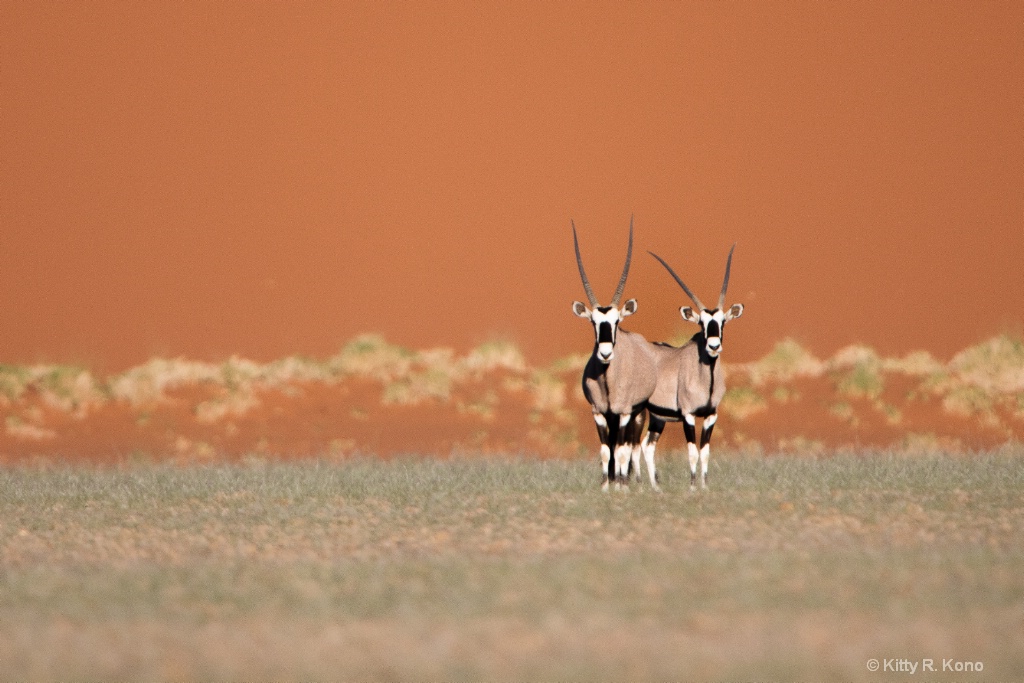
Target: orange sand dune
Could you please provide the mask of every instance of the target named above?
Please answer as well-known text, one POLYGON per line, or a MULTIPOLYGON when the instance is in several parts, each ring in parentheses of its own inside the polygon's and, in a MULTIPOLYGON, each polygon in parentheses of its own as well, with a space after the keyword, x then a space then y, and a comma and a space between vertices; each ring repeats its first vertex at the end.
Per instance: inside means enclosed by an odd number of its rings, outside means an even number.
POLYGON ((1017 2, 850 3, 533 3, 223 2, 127 3, 100 0, 87 3, 5 2, 0 11, 0 361, 80 363, 104 372, 121 371, 156 355, 218 360, 235 354, 265 362, 296 352, 325 358, 362 330, 376 330, 408 348, 452 347, 463 353, 488 340, 508 340, 543 363, 589 346, 591 330, 569 313, 570 302, 583 296, 572 253, 569 218, 580 228, 582 252, 599 297, 608 298, 621 269, 629 216, 636 215, 637 249, 626 293, 641 302, 629 326, 655 340, 678 335, 681 292, 645 251, 656 250, 705 298, 717 293, 728 247, 738 241, 730 298, 748 307, 727 338, 732 359, 759 359, 782 337, 793 337, 823 357, 854 341, 895 357, 922 348, 945 360, 961 349, 1000 333, 1020 334, 1024 307, 1024 122, 1024 4, 1017 2))

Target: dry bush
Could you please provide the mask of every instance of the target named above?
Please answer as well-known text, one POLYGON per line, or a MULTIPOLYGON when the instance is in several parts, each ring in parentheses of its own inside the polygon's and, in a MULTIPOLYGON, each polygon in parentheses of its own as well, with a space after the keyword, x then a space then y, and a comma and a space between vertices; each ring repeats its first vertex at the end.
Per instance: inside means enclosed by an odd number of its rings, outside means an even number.
POLYGON ((800 377, 819 377, 825 370, 825 364, 816 358, 793 339, 786 339, 777 343, 770 352, 758 361, 730 366, 748 374, 753 384, 760 385, 769 381, 785 383, 800 377))
POLYGON ((729 416, 741 421, 752 415, 759 413, 768 409, 768 404, 764 397, 752 387, 746 386, 733 387, 729 386, 721 404, 720 409, 729 416))

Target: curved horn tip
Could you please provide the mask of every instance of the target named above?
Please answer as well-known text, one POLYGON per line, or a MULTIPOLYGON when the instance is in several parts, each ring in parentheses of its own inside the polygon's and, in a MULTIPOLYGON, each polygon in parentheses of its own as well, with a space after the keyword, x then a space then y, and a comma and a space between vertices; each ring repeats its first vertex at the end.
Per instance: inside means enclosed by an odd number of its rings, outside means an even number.
POLYGON ((731 266, 731 262, 736 244, 735 242, 731 248, 727 260, 723 282, 718 303, 718 308, 720 309, 724 307, 730 276, 731 266))
POLYGON ((577 233, 575 228, 574 221, 570 218, 572 224, 575 254, 579 272, 584 289, 588 299, 592 307, 596 307, 599 305, 596 296, 593 291, 585 272, 579 248, 577 233))
POLYGON ((706 308, 700 300, 689 288, 668 264, 666 261, 652 251, 648 250, 648 253, 658 260, 697 307, 698 309, 702 310, 706 308))
POLYGON ((617 307, 622 296, 627 279, 630 266, 633 242, 633 224, 631 220, 628 245, 627 248, 627 253, 624 268, 611 302, 612 305, 617 307))

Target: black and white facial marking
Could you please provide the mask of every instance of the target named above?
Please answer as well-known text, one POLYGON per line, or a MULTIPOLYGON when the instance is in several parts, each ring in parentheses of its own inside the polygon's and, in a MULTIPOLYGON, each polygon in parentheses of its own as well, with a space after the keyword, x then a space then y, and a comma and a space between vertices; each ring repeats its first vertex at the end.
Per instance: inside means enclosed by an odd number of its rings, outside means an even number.
POLYGON ((680 312, 683 319, 701 325, 704 351, 710 358, 717 358, 723 349, 723 336, 725 323, 742 315, 743 309, 743 304, 734 304, 726 312, 716 308, 711 310, 705 309, 701 310, 699 314, 690 307, 681 307, 680 312))
POLYGON ((599 306, 593 309, 589 309, 582 303, 577 301, 573 303, 573 311, 577 316, 588 319, 592 322, 595 332, 595 357, 603 364, 609 364, 614 356, 614 348, 617 336, 618 327, 621 320, 637 311, 637 303, 635 299, 630 299, 620 308, 613 306, 599 306))

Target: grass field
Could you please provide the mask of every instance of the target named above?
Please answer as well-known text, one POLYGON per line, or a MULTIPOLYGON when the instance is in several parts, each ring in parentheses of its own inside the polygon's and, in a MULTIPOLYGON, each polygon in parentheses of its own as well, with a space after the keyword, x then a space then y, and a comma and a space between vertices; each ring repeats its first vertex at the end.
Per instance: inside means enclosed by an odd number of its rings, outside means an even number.
POLYGON ((906 458, 877 453, 820 459, 730 457, 721 450, 712 458, 711 491, 692 495, 680 453, 662 456, 663 495, 634 484, 632 492, 599 493, 596 463, 522 459, 350 461, 181 467, 151 464, 104 469, 45 467, 0 469, 0 678, 8 680, 81 679, 582 680, 1014 680, 1024 671, 1024 452, 906 458), (982 672, 942 671, 945 662, 955 668, 982 666, 982 672), (920 672, 925 659, 933 660, 935 673, 920 672), (885 670, 917 663, 917 672, 885 670))

